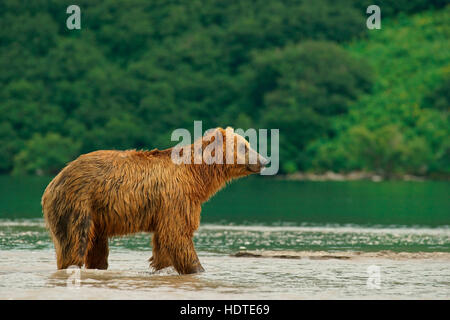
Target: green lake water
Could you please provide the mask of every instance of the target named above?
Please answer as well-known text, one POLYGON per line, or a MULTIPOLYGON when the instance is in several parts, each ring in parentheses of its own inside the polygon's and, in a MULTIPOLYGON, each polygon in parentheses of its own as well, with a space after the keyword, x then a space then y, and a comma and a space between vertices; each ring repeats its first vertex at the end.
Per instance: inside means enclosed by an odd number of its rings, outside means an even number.
MULTIPOLYGON (((208 223, 282 225, 323 224, 354 224, 368 226, 385 225, 418 226, 427 226, 432 227, 450 225, 450 182, 411 182, 391 181, 374 183, 370 181, 332 182, 314 182, 277 180, 268 178, 251 177, 234 182, 222 190, 203 206, 202 221, 208 223)), ((18 177, 0 176, 0 218, 41 218, 40 198, 51 177, 18 177)))
POLYGON ((109 270, 81 270, 78 274, 80 286, 74 291, 69 282, 73 271, 57 271, 53 244, 44 225, 40 205, 40 198, 51 177, 14 177, 0 176, 0 299, 302 299, 418 299, 450 299, 450 182, 316 182, 288 181, 255 177, 235 181, 204 205, 201 225, 194 238, 196 249, 206 272, 196 275, 178 276, 171 267, 155 273, 150 270, 147 261, 151 254, 150 235, 143 233, 110 239, 109 270), (370 269, 380 270, 378 287, 369 286, 370 269))

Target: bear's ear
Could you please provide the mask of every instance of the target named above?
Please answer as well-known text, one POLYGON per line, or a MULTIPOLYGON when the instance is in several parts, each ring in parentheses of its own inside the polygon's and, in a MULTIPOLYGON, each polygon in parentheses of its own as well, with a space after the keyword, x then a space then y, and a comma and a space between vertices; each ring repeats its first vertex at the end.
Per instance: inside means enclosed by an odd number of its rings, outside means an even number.
POLYGON ((218 129, 216 128, 212 129, 210 129, 206 130, 203 136, 205 138, 207 138, 215 135, 216 134, 218 129))
POLYGON ((218 134, 219 133, 221 133, 223 137, 225 134, 225 130, 223 128, 219 127, 216 127, 218 128, 210 129, 206 130, 204 136, 205 138, 208 137, 214 136, 218 134))
POLYGON ((223 131, 226 132, 228 134, 233 134, 234 132, 234 128, 229 126, 223 131))
POLYGON ((202 139, 204 143, 210 143, 216 141, 216 139, 218 139, 222 142, 225 135, 225 131, 221 128, 216 128, 214 129, 210 129, 206 131, 202 139))
POLYGON ((222 128, 222 133, 224 137, 226 136, 230 136, 230 137, 234 135, 234 129, 232 127, 228 126, 225 130, 223 129, 222 128))

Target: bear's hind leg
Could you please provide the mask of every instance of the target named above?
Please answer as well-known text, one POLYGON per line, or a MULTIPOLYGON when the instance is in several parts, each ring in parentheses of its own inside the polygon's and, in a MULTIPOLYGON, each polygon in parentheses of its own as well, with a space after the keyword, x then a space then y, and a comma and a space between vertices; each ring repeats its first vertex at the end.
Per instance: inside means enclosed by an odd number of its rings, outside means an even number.
POLYGON ((72 212, 68 212, 69 214, 62 216, 55 225, 50 225, 52 232, 52 236, 55 246, 57 261, 57 269, 66 269, 71 266, 75 266, 82 267, 87 250, 92 227, 90 216, 86 213, 82 211, 79 215, 76 215, 72 212))
POLYGON ((108 257, 109 253, 108 242, 108 238, 103 235, 95 235, 87 252, 85 260, 85 265, 87 269, 99 269, 106 270, 108 267, 108 257))
POLYGON ((71 266, 77 266, 81 268, 83 264, 83 259, 76 254, 73 254, 72 249, 70 243, 68 246, 67 244, 62 247, 55 241, 55 245, 57 262, 57 268, 60 269, 66 269, 70 267, 71 266))

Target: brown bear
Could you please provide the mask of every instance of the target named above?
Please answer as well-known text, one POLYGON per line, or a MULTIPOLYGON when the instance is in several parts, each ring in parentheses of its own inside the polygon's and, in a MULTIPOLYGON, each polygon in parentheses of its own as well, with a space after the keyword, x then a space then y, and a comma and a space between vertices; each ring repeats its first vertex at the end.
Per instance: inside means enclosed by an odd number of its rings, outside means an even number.
POLYGON ((42 197, 43 215, 55 246, 58 270, 74 265, 94 269, 108 269, 108 237, 140 232, 153 232, 151 266, 156 270, 173 266, 180 275, 204 271, 197 256, 193 242, 193 233, 199 227, 200 219, 201 205, 232 179, 260 172, 269 161, 255 152, 243 137, 238 135, 230 128, 217 128, 190 146, 179 151, 181 156, 185 152, 189 152, 190 163, 178 163, 173 160, 173 149, 145 151, 129 150, 125 151, 107 150, 97 151, 82 155, 67 165, 48 185, 42 197), (220 145, 223 161, 194 163, 194 157, 216 140, 220 135, 228 142, 220 145), (226 162, 227 148, 232 151, 232 163, 226 162), (256 154, 257 162, 250 164, 249 157, 256 154))

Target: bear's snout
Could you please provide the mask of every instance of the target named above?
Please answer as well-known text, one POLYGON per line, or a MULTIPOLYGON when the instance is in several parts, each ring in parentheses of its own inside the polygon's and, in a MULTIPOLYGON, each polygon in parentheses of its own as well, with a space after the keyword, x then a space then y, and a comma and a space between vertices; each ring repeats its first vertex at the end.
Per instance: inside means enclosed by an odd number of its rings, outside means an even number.
POLYGON ((259 156, 259 161, 262 168, 266 167, 270 162, 270 160, 262 156, 259 156))
POLYGON ((254 173, 258 173, 267 166, 270 162, 271 161, 262 156, 258 154, 257 157, 257 163, 255 164, 248 164, 247 167, 248 170, 254 173))

